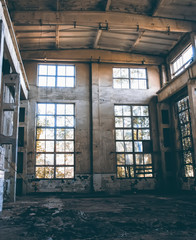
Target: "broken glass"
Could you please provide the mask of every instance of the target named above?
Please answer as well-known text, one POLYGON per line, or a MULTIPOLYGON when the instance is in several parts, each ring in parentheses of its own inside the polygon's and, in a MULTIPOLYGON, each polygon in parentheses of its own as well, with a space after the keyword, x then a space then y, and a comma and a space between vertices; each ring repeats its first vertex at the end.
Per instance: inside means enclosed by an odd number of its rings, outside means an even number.
POLYGON ((117 154, 117 165, 125 165, 125 155, 123 154, 117 154))

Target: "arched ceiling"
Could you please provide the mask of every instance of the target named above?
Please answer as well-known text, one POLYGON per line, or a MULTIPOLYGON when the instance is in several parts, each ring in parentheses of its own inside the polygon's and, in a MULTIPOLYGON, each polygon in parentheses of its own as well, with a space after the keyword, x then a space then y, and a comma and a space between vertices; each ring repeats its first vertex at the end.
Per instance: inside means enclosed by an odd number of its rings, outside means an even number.
POLYGON ((124 52, 145 54, 162 56, 166 56, 170 51, 186 33, 194 31, 196 23, 196 0, 106 0, 27 0, 6 0, 7 4, 14 26, 19 47, 21 51, 36 50, 73 49, 98 49, 124 52))

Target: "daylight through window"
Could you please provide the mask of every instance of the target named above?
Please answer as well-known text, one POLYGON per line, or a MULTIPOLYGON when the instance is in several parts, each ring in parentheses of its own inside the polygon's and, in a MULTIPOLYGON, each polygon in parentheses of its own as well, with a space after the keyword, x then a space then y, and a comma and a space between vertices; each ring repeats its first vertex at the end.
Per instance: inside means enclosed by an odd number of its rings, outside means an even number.
POLYGON ((120 178, 150 177, 153 177, 152 166, 151 144, 149 116, 149 111, 148 106, 142 106, 120 105, 116 105, 114 109, 115 115, 115 129, 116 147, 117 169, 117 177, 120 178))
POLYGON ((147 70, 143 68, 113 68, 113 86, 114 88, 131 89, 147 89, 147 70))
POLYGON ((75 85, 75 66, 67 65, 53 65, 43 64, 39 64, 38 67, 38 86, 41 87, 74 87, 75 85))
POLYGON ((193 60, 193 52, 192 45, 191 45, 183 51, 171 64, 172 78, 178 75, 188 67, 193 60))
POLYGON ((189 106, 189 99, 190 98, 186 97, 181 100, 177 102, 178 115, 180 132, 181 134, 182 154, 183 161, 184 163, 184 167, 185 177, 194 177, 193 162, 193 157, 192 150, 193 152, 192 139, 192 134, 190 117, 189 106))
POLYGON ((59 104, 49 103, 38 103, 37 106, 36 129, 36 178, 74 178, 74 141, 75 119, 75 115, 74 104, 59 104))

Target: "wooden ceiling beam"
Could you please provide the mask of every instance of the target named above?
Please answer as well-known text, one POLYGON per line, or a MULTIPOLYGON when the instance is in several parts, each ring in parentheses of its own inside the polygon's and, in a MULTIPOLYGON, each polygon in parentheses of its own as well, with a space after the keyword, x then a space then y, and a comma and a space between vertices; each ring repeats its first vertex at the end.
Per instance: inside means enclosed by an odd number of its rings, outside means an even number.
POLYGON ((142 15, 124 13, 112 12, 100 12, 78 11, 62 11, 58 12, 58 20, 57 17, 57 13, 53 11, 23 11, 17 12, 17 11, 13 13, 13 19, 14 24, 33 25, 57 25, 55 24, 63 25, 68 24, 73 25, 77 22, 77 26, 97 27, 101 21, 102 23, 107 22, 109 27, 111 26, 136 29, 139 27, 140 30, 148 30, 170 32, 189 32, 194 31, 196 27, 195 22, 180 20, 169 19, 167 18, 153 17, 142 15))
POLYGON ((57 50, 59 47, 60 35, 59 37, 60 33, 59 35, 60 26, 58 25, 56 25, 56 39, 55 44, 56 42, 56 46, 57 50))
POLYGON ((157 1, 154 7, 152 12, 152 16, 156 16, 157 12, 159 9, 159 8, 162 4, 164 0, 155 0, 157 1))
POLYGON ((107 0, 106 7, 105 6, 105 11, 109 11, 111 4, 111 0, 107 0))
POLYGON ((98 46, 99 41, 101 37, 102 31, 104 30, 99 29, 97 32, 97 33, 94 43, 93 48, 97 48, 98 46))
POLYGON ((130 51, 134 49, 136 45, 140 42, 141 38, 145 31, 141 31, 141 33, 140 31, 136 40, 133 44, 130 49, 130 51))

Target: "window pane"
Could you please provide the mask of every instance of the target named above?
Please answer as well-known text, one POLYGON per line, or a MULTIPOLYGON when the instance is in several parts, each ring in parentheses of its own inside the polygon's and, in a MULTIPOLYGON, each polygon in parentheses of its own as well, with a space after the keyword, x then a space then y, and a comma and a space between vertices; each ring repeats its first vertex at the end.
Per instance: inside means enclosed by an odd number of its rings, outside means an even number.
POLYGON ((123 140, 123 130, 116 130, 116 140, 123 140))
POLYGON ((143 152, 143 145, 141 141, 139 142, 140 141, 135 141, 134 144, 134 151, 137 152, 143 152))
POLYGON ((57 115, 65 115, 65 106, 66 108, 65 104, 57 104, 57 115))
POLYGON ((152 164, 152 161, 151 154, 144 154, 144 164, 152 164))
POLYGON ((115 116, 122 116, 123 114, 123 106, 115 106, 115 116))
POLYGON ((37 139, 46 139, 46 129, 44 128, 37 128, 37 139))
POLYGON ((56 178, 65 178, 65 174, 64 167, 56 167, 56 178))
POLYGON ((54 168, 52 167, 45 167, 45 178, 54 178, 54 168))
POLYGON ((48 77, 47 86, 50 87, 55 87, 55 78, 53 77, 48 77))
POLYGON ((185 176, 188 177, 194 177, 194 173, 193 166, 191 165, 186 165, 185 168, 185 176))
POLYGON ((124 152, 125 148, 124 150, 124 142, 116 142, 116 151, 119 152, 124 152))
POLYGON ((36 167, 36 178, 45 178, 45 168, 43 167, 36 167))
POLYGON ((66 87, 74 87, 74 78, 72 77, 66 77, 65 81, 66 83, 66 87))
POLYGON ((38 114, 46 114, 46 104, 38 104, 38 114))
POLYGON ((74 178, 74 168, 72 167, 65 167, 65 178, 74 178))
POLYGON ((123 116, 131 116, 131 110, 130 106, 123 106, 123 116))
POLYGON ((124 165, 125 163, 125 155, 123 154, 117 154, 117 165, 124 165))
POLYGON ((39 75, 47 75, 47 65, 39 65, 39 75))
POLYGON ((46 157, 45 162, 46 165, 54 165, 54 154, 46 154, 45 157, 46 157))
POLYGON ((72 104, 66 104, 66 115, 74 115, 74 105, 72 104))
POLYGON ((67 66, 66 69, 66 75, 69 76, 74 76, 75 74, 75 70, 74 66, 67 66))
POLYGON ((66 122, 66 126, 69 127, 74 127, 74 117, 70 116, 66 116, 65 120, 66 122))
POLYGON ((49 152, 54 152, 54 141, 48 141, 44 142, 46 143, 46 151, 49 152))
POLYGON ((65 72, 65 66, 57 66, 57 72, 58 76, 65 76, 66 75, 65 72))
POLYGON ((46 150, 45 141, 37 141, 36 144, 36 152, 45 152, 46 150))
POLYGON ((36 157, 36 165, 44 165, 45 163, 45 154, 37 154, 36 157))
POLYGON ((66 81, 65 77, 57 77, 57 87, 66 87, 66 81))
POLYGON ((133 154, 126 154, 125 157, 126 161, 126 165, 133 165, 134 163, 133 158, 133 154))
POLYGON ((132 130, 124 130, 124 140, 132 140, 132 130))
POLYGON ((54 115, 55 113, 55 105, 53 104, 47 104, 46 107, 46 114, 49 115, 54 115))
POLYGON ((143 154, 135 154, 136 162, 137 165, 143 165, 143 154))
POLYGON ((126 177, 125 172, 125 168, 123 167, 117 167, 117 177, 120 178, 125 178, 126 177))
POLYGON ((47 84, 47 77, 39 76, 38 81, 38 85, 41 86, 46 86, 47 84))
POLYGON ((130 128, 131 126, 131 118, 129 117, 124 117, 124 128, 130 128))
POLYGON ((57 139, 61 139, 61 140, 65 139, 70 140, 74 139, 74 130, 72 129, 57 129, 57 137, 56 135, 57 139))
POLYGON ((147 88, 146 84, 146 80, 140 80, 138 81, 139 85, 139 89, 146 89, 147 88))
POLYGON ((113 87, 116 88, 121 88, 121 81, 122 83, 121 79, 113 79, 113 87))
POLYGON ((124 142, 125 144, 125 152, 132 152, 133 151, 133 147, 132 142, 124 142))
POLYGON ((134 89, 138 89, 139 87, 139 85, 138 80, 131 80, 131 88, 134 89))
POLYGON ((113 68, 113 77, 116 78, 120 77, 120 68, 113 68))
POLYGON ((57 127, 65 127, 66 124, 65 119, 67 117, 63 116, 59 116, 55 119, 57 119, 57 123, 56 121, 57 127))
POLYGON ((123 127, 123 118, 121 117, 115 117, 115 127, 120 128, 118 127, 123 127))
POLYGON ((46 139, 54 139, 54 129, 46 129, 46 139))
POLYGON ((50 127, 54 127, 54 117, 52 116, 47 116, 46 119, 46 126, 50 127))
POLYGON ((56 75, 56 66, 48 65, 48 75, 56 75))
POLYGON ((123 79, 122 78, 121 83, 122 88, 127 89, 129 89, 129 79, 123 79))

